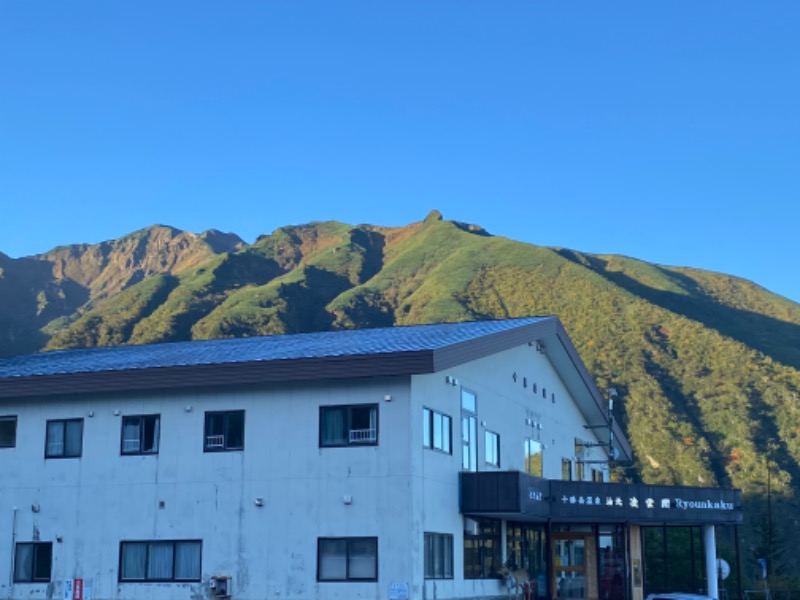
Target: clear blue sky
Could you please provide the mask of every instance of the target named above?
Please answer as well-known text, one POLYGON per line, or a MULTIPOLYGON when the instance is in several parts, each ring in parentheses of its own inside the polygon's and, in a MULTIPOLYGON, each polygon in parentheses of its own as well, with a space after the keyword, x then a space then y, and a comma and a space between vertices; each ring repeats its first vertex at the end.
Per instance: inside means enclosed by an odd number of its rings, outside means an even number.
POLYGON ((280 226, 332 219, 354 224, 406 225, 439 208, 446 218, 479 224, 494 234, 536 244, 564 246, 588 252, 623 254, 662 264, 698 267, 744 277, 800 302, 800 2, 684 1, 350 1, 56 1, 2 0, 0 8, 0 251, 14 257, 43 252, 60 244, 109 240, 157 222, 196 232, 212 228, 239 233, 247 242, 280 226))

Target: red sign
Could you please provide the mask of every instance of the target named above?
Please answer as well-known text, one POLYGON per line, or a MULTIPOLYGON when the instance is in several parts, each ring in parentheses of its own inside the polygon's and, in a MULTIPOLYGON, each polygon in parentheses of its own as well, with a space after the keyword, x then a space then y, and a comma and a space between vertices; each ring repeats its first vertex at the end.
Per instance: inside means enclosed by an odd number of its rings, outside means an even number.
POLYGON ((78 579, 74 579, 73 594, 73 600, 83 600, 83 579, 78 579))

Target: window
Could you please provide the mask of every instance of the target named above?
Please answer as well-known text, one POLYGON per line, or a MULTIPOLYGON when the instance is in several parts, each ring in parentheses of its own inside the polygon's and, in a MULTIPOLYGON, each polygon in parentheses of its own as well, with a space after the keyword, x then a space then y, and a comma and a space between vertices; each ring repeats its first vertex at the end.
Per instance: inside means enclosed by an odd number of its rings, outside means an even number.
POLYGON ((450 454, 452 453, 451 442, 451 436, 452 422, 451 417, 430 409, 424 408, 423 413, 423 429, 424 447, 438 450, 450 454))
POLYGON ((377 538, 372 537, 364 538, 318 538, 318 560, 317 581, 377 581, 377 538))
POLYGON ((125 455, 158 454, 160 423, 160 415, 143 415, 141 416, 124 416, 122 422, 122 440, 121 453, 125 455))
POLYGON ((497 572, 502 563, 500 521, 492 519, 479 519, 475 519, 478 524, 478 533, 473 535, 464 531, 464 579, 499 578, 500 576, 497 572))
POLYGON ((477 471, 477 398, 475 394, 462 388, 461 395, 461 405, 462 403, 461 418, 462 454, 462 469, 468 471, 477 471))
POLYGON ((543 447, 541 442, 531 439, 525 439, 525 469, 527 473, 539 477, 543 477, 543 447))
POLYGON ((500 441, 499 434, 487 430, 485 433, 485 462, 490 465, 497 467, 500 467, 500 441))
POLYGON ((373 404, 363 405, 325 406, 320 408, 320 447, 338 447, 356 445, 377 445, 378 437, 378 404, 373 404))
POLYGON ((453 535, 449 534, 427 533, 424 534, 424 577, 427 579, 453 579, 453 535))
POLYGON ((14 562, 14 582, 19 583, 49 582, 51 578, 52 556, 52 542, 27 542, 16 544, 14 562))
POLYGON ((80 457, 82 452, 82 441, 83 419, 72 419, 68 420, 47 420, 45 458, 67 458, 80 457))
POLYGON ((136 582, 201 581, 201 554, 202 542, 198 540, 177 540, 175 541, 159 541, 139 542, 125 541, 121 542, 120 557, 119 580, 123 582, 136 582))
POLYGON ((233 411, 206 412, 205 421, 204 450, 208 452, 244 450, 244 432, 245 410, 233 411))
POLYGON ((562 458, 562 480, 567 481, 572 481, 572 461, 567 458, 562 458))
POLYGON ((584 442, 576 438, 574 443, 575 461, 575 480, 579 481, 583 481, 585 477, 585 467, 584 462, 586 455, 586 446, 584 442))
POLYGON ((14 448, 16 444, 17 416, 4 416, 0 418, 0 448, 14 448))

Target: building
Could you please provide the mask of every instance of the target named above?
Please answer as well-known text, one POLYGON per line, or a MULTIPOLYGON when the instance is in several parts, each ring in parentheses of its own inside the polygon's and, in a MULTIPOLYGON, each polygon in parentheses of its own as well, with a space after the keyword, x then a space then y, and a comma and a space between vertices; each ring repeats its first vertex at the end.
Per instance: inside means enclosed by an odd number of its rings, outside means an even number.
MULTIPOLYGON (((639 526, 649 524, 702 524, 708 565, 715 563, 714 525, 741 521, 739 491, 608 484, 608 458, 630 459, 631 449, 557 317, 506 320, 54 352, 0 360, 0 598, 241 599, 317 599, 488 598, 508 595, 507 581, 497 575, 502 566, 526 570, 534 597, 640 600, 644 589, 639 526)), ((716 596, 716 577, 707 577, 710 592, 716 596)))

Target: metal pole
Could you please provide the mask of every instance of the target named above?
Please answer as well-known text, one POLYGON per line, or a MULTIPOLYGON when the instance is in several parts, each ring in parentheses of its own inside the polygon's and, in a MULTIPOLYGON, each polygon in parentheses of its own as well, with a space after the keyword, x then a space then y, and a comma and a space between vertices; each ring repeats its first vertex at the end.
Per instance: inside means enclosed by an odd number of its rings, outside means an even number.
POLYGON ((12 512, 11 550, 10 559, 10 567, 8 595, 9 600, 13 599, 14 583, 15 554, 16 536, 16 527, 17 507, 13 507, 12 512))

